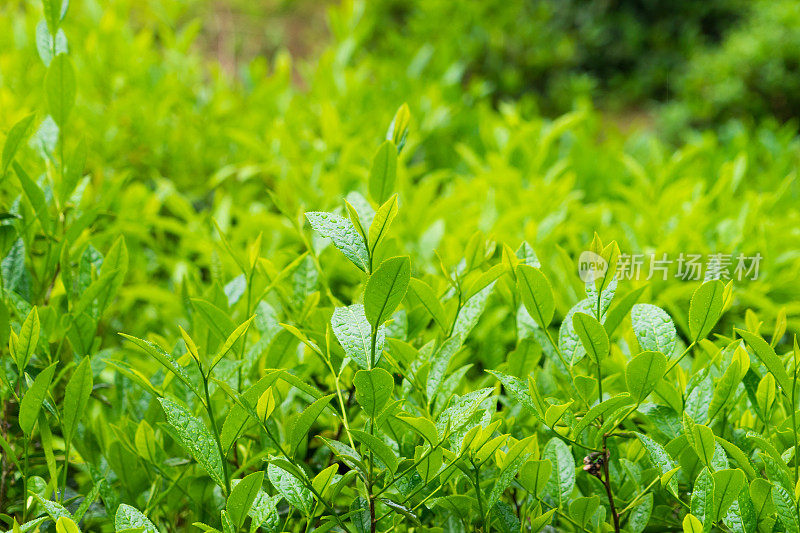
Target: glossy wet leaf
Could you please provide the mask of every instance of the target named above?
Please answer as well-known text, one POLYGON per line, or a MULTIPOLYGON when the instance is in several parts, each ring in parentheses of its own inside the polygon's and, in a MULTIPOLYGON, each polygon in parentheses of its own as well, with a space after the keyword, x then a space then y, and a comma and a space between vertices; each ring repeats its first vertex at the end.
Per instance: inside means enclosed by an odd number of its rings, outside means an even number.
POLYGON ((192 415, 186 408, 167 398, 160 398, 159 400, 164 411, 167 421, 174 429, 180 441, 181 446, 189 453, 216 483, 221 486, 225 485, 222 462, 216 443, 211 433, 202 420, 192 415))
POLYGON ((410 279, 410 261, 408 257, 404 256, 387 259, 371 274, 364 290, 364 308, 367 319, 373 328, 376 328, 389 319, 405 295, 410 279))

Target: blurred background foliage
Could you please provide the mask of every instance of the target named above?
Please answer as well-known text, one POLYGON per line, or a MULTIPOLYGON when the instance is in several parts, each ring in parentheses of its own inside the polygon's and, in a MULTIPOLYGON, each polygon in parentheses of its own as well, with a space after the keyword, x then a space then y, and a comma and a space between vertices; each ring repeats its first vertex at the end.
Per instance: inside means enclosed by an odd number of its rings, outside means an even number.
MULTIPOLYGON (((429 209, 401 209, 396 225, 398 248, 428 259, 414 268, 435 269, 434 248, 452 265, 476 230, 513 246, 526 238, 542 256, 545 270, 568 286, 577 286, 562 267, 585 248, 596 230, 630 252, 763 254, 761 279, 740 286, 734 315, 751 306, 771 318, 786 304, 792 328, 797 328, 800 311, 800 233, 797 130, 800 6, 790 1, 659 2, 648 0, 483 2, 417 1, 284 1, 72 0, 63 28, 78 78, 78 101, 65 138, 84 139, 89 148, 82 208, 95 207, 99 213, 84 239, 104 251, 120 232, 126 235, 132 263, 109 332, 175 331, 172 318, 182 316, 184 302, 175 296, 189 280, 202 286, 224 281, 235 268, 223 257, 214 219, 238 250, 263 230, 262 253, 279 268, 304 250, 301 210, 333 210, 352 192, 365 193, 371 159, 397 107, 408 101, 414 118, 399 172, 400 203, 429 209)), ((41 107, 44 69, 37 55, 36 24, 42 18, 39 2, 11 0, 0 5, 0 132, 41 107)), ((651 299, 669 309, 685 303, 694 285, 672 279, 651 282, 651 299)), ((21 157, 33 175, 46 169, 47 153, 38 144, 48 136, 37 115, 38 132, 21 157)), ((333 253, 324 258, 344 300, 359 276, 333 253)), ((6 186, 3 201, 10 205, 18 191, 6 186)))

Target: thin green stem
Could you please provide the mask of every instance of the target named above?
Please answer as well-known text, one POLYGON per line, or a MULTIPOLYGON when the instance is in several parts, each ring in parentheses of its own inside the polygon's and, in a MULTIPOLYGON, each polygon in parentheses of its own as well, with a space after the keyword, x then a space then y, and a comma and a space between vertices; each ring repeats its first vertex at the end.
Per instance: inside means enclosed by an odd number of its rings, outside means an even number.
POLYGON ((696 342, 697 341, 693 341, 693 342, 689 344, 679 357, 670 365, 664 374, 666 377, 669 373, 683 358, 692 349, 696 342))
POLYGON ((69 460, 70 450, 71 444, 68 440, 67 442, 65 442, 64 460, 64 464, 62 480, 61 501, 63 504, 66 499, 66 491, 68 474, 69 460))
MULTIPOLYGON (((23 525, 27 520, 27 516, 28 508, 27 504, 28 498, 28 478, 29 462, 28 439, 24 438, 23 446, 24 460, 23 485, 23 497, 22 520, 23 525)), ((63 502, 63 495, 62 500, 63 502)))
POLYGON ((470 460, 474 470, 474 483, 476 494, 479 513, 480 521, 479 525, 482 527, 482 525, 486 518, 484 514, 480 486, 480 468, 476 465, 474 461, 470 460))
POLYGON ((620 517, 625 513, 633 508, 638 502, 641 498, 645 496, 648 492, 660 479, 660 477, 656 477, 644 490, 640 493, 623 509, 619 513, 620 517))
POLYGON ((203 379, 205 398, 205 405, 212 427, 213 435, 217 445, 222 465, 225 484, 225 491, 226 495, 229 495, 231 491, 229 472, 228 471, 227 458, 222 445, 219 432, 217 427, 217 423, 214 415, 209 392, 208 381, 208 377, 204 376, 203 379))

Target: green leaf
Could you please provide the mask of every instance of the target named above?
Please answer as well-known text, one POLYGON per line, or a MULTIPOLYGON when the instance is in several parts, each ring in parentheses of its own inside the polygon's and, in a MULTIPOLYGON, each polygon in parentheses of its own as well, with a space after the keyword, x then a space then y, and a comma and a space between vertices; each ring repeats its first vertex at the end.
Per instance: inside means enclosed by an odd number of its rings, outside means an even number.
POLYGON ((115 532, 120 532, 132 530, 139 530, 148 533, 159 533, 159 531, 153 523, 142 513, 135 508, 126 504, 120 504, 116 511, 115 520, 115 532))
POLYGON ((1 166, 2 170, 1 174, 5 174, 9 167, 19 147, 30 134, 35 115, 32 114, 25 117, 16 123, 12 127, 9 131, 4 143, 2 153, 2 162, 1 166))
POLYGON ((360 269, 366 272, 369 268, 369 254, 363 238, 350 220, 332 213, 322 212, 309 212, 304 214, 314 230, 322 236, 331 239, 334 245, 338 249, 360 269))
POLYGON ((413 510, 405 506, 391 500, 387 498, 380 498, 381 502, 394 511, 402 515, 412 524, 418 527, 422 526, 420 521, 416 514, 414 514, 413 510))
POLYGON ((240 325, 229 335, 209 366, 208 372, 210 373, 222 359, 224 357, 232 350, 237 343, 248 330, 255 317, 254 315, 240 325))
POLYGON ((629 515, 627 525, 627 529, 632 533, 642 533, 649 523, 654 504, 653 493, 648 493, 634 506, 629 515))
POLYGON ((387 444, 377 437, 363 431, 352 429, 349 431, 355 438, 363 444, 379 459, 385 464, 392 473, 397 472, 398 462, 396 452, 391 449, 387 444))
POLYGON ((501 470, 499 476, 498 475, 487 499, 487 507, 492 508, 498 502, 505 491, 511 484, 514 478, 531 455, 531 444, 536 436, 529 436, 516 442, 510 446, 508 451, 502 461, 502 464, 498 464, 501 470))
POLYGON ((800 533, 800 518, 798 515, 797 507, 792 495, 784 488, 779 484, 773 482, 771 492, 777 514, 787 533, 800 533))
POLYGON ((691 299, 689 314, 689 325, 690 337, 695 342, 706 337, 719 319, 721 315, 724 303, 723 299, 724 287, 723 283, 719 280, 711 280, 705 282, 699 287, 695 291, 691 299))
POLYGON ((572 501, 569 506, 569 515, 583 528, 589 521, 597 510, 599 506, 600 501, 598 496, 592 496, 588 497, 579 497, 572 501))
POLYGON ((635 403, 635 401, 628 393, 623 393, 605 400, 591 407, 575 426, 574 431, 577 438, 589 425, 597 419, 624 406, 635 403))
POLYGON ((55 35, 59 25, 65 14, 68 4, 68 0, 42 0, 44 15, 47 26, 52 35, 55 35))
POLYGON ((702 522, 696 517, 690 513, 684 517, 682 524, 683 533, 703 533, 704 530, 702 522))
POLYGON ((182 446, 203 468, 216 483, 221 487, 225 486, 222 461, 213 436, 203 422, 194 416, 182 406, 167 398, 158 398, 161 404, 169 424, 174 428, 182 446))
POLYGON ((72 64, 67 55, 59 54, 52 60, 45 77, 45 92, 50 115, 58 126, 63 127, 75 103, 76 87, 76 78, 72 64))
MULTIPOLYGON (((643 446, 647 451, 650 459, 654 466, 659 470, 662 475, 670 472, 676 468, 674 461, 664 447, 659 444, 650 438, 640 433, 634 435, 639 439, 643 446)), ((673 494, 677 494, 678 486, 677 481, 673 475, 667 483, 667 487, 673 494)))
POLYGON ((724 519, 725 524, 730 528, 733 533, 755 533, 757 528, 757 519, 754 507, 748 492, 748 488, 745 483, 742 487, 738 496, 732 503, 724 519))
POLYGON ((50 234, 52 230, 52 221, 49 212, 49 208, 44 193, 36 182, 33 181, 25 172, 20 165, 14 162, 14 169, 26 197, 33 207, 36 217, 39 221, 43 230, 46 234, 50 234))
POLYGON ((237 326, 229 314, 210 302, 206 300, 198 298, 191 298, 192 307, 197 311, 198 315, 221 343, 233 333, 237 326))
POLYGON ((550 510, 535 518, 531 522, 531 531, 535 533, 539 531, 543 528, 550 523, 553 515, 556 511, 556 509, 550 509, 550 510))
POLYGON ((262 486, 264 475, 264 471, 258 471, 247 476, 234 485, 228 498, 226 504, 226 509, 230 518, 238 529, 242 527, 262 486))
POLYGON ((609 336, 612 336, 630 310, 644 291, 648 287, 645 285, 627 293, 621 300, 608 310, 604 325, 609 336))
POLYGON ((728 455, 732 458, 751 480, 759 476, 753 467, 750 460, 740 448, 733 444, 718 436, 715 437, 716 442, 720 444, 728 455))
POLYGON ((392 141, 397 147, 398 154, 400 153, 405 144, 411 117, 410 111, 407 103, 403 103, 398 109, 391 122, 386 134, 386 140, 392 141))
POLYGON ((713 472, 712 476, 714 481, 714 512, 715 520, 719 521, 723 519, 731 505, 738 497, 742 489, 745 485, 745 475, 740 469, 726 469, 713 472))
POLYGON ((544 489, 551 475, 552 467, 551 460, 535 460, 529 461, 522 466, 519 475, 520 484, 535 497, 538 497, 544 489))
POLYGON ((289 434, 290 453, 294 451, 306 437, 312 426, 323 410, 327 407, 334 395, 332 394, 318 399, 311 404, 290 423, 289 434))
POLYGON ((715 438, 712 430, 704 425, 697 424, 692 427, 692 438, 691 443, 701 461, 710 469, 712 468, 715 449, 715 438))
POLYGON ((708 413, 708 420, 709 424, 713 421, 717 414, 721 413, 723 409, 728 402, 736 397, 736 392, 740 382, 740 365, 738 361, 733 361, 728 367, 723 375, 714 385, 714 392, 708 413))
POLYGON ((691 498, 691 513, 695 516, 699 518, 703 525, 703 532, 711 531, 712 525, 716 519, 714 500, 715 494, 714 480, 708 468, 703 468, 695 481, 691 498))
POLYGON ((270 482, 274 487, 286 500, 291 505, 300 511, 307 517, 311 514, 314 500, 312 492, 303 485, 297 477, 279 466, 270 462, 267 468, 268 477, 270 482))
POLYGON ((551 324, 555 309, 555 303, 551 286, 545 275, 537 268, 524 264, 519 264, 516 269, 517 289, 528 312, 541 328, 545 329, 551 324))
POLYGON ((439 444, 439 437, 437 429, 434 423, 428 419, 421 417, 399 416, 396 418, 409 426, 432 446, 439 444))
POLYGON ((792 390, 792 381, 781 360, 777 355, 772 347, 763 339, 759 336, 742 329, 735 329, 736 333, 743 338, 774 377, 783 391, 787 396, 791 396, 792 390))
POLYGON ((574 458, 570 449, 560 438, 553 437, 545 446, 542 454, 542 458, 549 461, 552 465, 552 472, 543 492, 544 496, 560 506, 564 502, 568 500, 575 486, 576 478, 574 458))
POLYGON ((72 518, 71 513, 59 503, 45 499, 35 493, 34 496, 39 503, 44 507, 45 511, 50 518, 55 521, 62 517, 72 518))
POLYGON ((203 395, 199 389, 191 380, 183 367, 169 354, 153 343, 125 334, 120 333, 120 335, 131 342, 150 355, 171 372, 191 390, 195 393, 198 398, 203 398, 203 395))
POLYGON ((237 529, 230 516, 227 510, 222 510, 220 514, 221 514, 222 529, 222 533, 237 533, 237 529))
POLYGON ((19 335, 15 343, 14 356, 20 375, 24 371, 31 359, 37 347, 40 333, 40 322, 37 308, 33 307, 22 324, 19 335))
POLYGON ((368 237, 369 253, 370 257, 374 258, 377 247, 385 237, 398 211, 397 200, 397 195, 393 195, 378 209, 369 228, 368 237))
POLYGON ((390 318, 405 295, 410 279, 410 259, 406 256, 387 259, 370 276, 364 292, 364 306, 367 319, 374 329, 390 318))
POLYGON ((74 521, 70 518, 66 517, 60 517, 56 522, 56 533, 81 533, 78 527, 74 521))
POLYGON ((415 278, 411 278, 409 288, 412 292, 417 297, 424 307, 432 317, 443 333, 447 333, 449 329, 448 321, 446 311, 430 286, 421 280, 415 278))
POLYGON ((610 349, 610 344, 608 336, 602 324, 596 319, 590 315, 580 312, 576 312, 572 317, 573 329, 577 334, 587 354, 593 362, 598 363, 602 362, 609 355, 610 349))
POLYGON ((637 404, 640 404, 654 389, 665 373, 667 364, 667 359, 665 355, 660 352, 649 351, 645 351, 635 357, 627 364, 625 377, 628 389, 637 404))
POLYGON ((53 363, 38 374, 22 398, 19 409, 18 421, 21 429, 26 436, 31 435, 41 408, 47 396, 50 385, 54 375, 57 363, 53 363))
MULTIPOLYGON (((364 369, 369 368, 372 355, 371 327, 366 317, 363 304, 354 304, 347 307, 335 307, 331 320, 332 331, 347 355, 360 367, 364 369)), ((384 348, 386 332, 385 327, 380 327, 376 336, 375 361, 379 361, 384 348)))
POLYGON ((567 410, 574 402, 574 400, 570 400, 570 401, 563 404, 551 404, 547 409, 545 413, 545 424, 549 427, 553 428, 556 424, 562 417, 567 410))
POLYGON ((430 404, 436 396, 436 394, 444 378, 451 359, 459 350, 462 345, 462 340, 461 335, 457 334, 443 343, 436 351, 431 358, 431 362, 426 385, 426 392, 430 404))
POLYGON ((370 195, 377 203, 382 204, 385 202, 394 189, 394 185, 396 180, 397 166, 397 148, 391 140, 387 140, 382 143, 374 157, 369 177, 369 191, 370 195))
POLYGON ((68 382, 65 389, 62 421, 63 435, 66 442, 70 442, 74 435, 91 393, 93 385, 93 378, 90 357, 83 358, 68 382))
POLYGON ((772 484, 764 478, 756 478, 750 483, 748 491, 753 504, 756 516, 758 521, 775 513, 775 505, 772 496, 772 484))
POLYGON ((642 350, 660 352, 669 358, 674 354, 677 342, 677 333, 673 322, 669 315, 659 307, 651 304, 638 304, 633 306, 631 313, 631 318, 633 329, 642 350))
POLYGON ((514 401, 522 405, 532 414, 542 421, 544 421, 544 411, 537 406, 529 391, 528 386, 519 378, 496 371, 491 370, 487 370, 487 372, 493 375, 501 382, 507 393, 514 401))
POLYGON ((356 390, 355 395, 357 401, 372 420, 376 419, 391 398, 394 386, 394 380, 391 374, 382 368, 376 368, 369 370, 360 370, 354 375, 353 382, 356 390))

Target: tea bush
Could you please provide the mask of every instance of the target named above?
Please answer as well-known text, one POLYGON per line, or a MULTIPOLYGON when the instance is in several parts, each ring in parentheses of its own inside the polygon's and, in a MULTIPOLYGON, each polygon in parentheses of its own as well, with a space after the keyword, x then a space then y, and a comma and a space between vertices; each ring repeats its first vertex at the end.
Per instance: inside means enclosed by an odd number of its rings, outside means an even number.
POLYGON ((332 41, 314 64, 293 63, 285 53, 245 62, 232 77, 204 55, 202 9, 172 2, 63 3, 47 0, 41 6, 14 2, 0 6, 0 91, 2 140, 0 311, 0 529, 14 531, 536 531, 800 531, 797 504, 798 211, 797 140, 792 127, 729 128, 718 134, 691 134, 676 148, 647 132, 624 133, 588 106, 552 120, 535 115, 523 101, 494 105, 490 94, 442 78, 434 84, 355 51, 366 34, 358 3, 330 9, 332 41), (696 281, 676 275, 625 277, 625 261, 646 253, 645 273, 663 253, 763 257, 757 277, 731 280, 711 267, 696 281), (604 275, 585 283, 575 262, 585 250, 609 265, 604 275))

